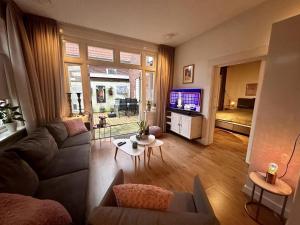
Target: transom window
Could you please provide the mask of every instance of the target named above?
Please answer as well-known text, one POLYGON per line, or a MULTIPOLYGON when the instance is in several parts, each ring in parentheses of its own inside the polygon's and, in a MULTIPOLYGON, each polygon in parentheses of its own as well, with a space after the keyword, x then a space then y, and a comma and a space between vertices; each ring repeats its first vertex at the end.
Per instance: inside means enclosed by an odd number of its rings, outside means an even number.
POLYGON ((91 59, 105 61, 113 62, 114 60, 114 51, 112 49, 102 48, 98 47, 88 46, 88 58, 91 59))
POLYGON ((79 43, 78 45, 78 43, 70 42, 65 42, 65 55, 71 57, 80 57, 79 43))
POLYGON ((125 64, 140 65, 141 65, 141 54, 137 53, 133 53, 120 51, 120 62, 125 64))

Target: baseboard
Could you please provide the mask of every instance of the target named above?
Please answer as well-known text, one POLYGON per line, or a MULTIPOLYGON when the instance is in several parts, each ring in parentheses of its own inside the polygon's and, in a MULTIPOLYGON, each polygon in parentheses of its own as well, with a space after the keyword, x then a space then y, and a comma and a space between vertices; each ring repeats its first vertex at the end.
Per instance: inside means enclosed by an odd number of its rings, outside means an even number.
MULTIPOLYGON (((263 196, 262 203, 266 206, 278 213, 281 213, 283 198, 284 197, 280 198, 281 202, 279 202, 275 199, 272 199, 273 195, 265 192, 263 196)), ((249 196, 251 196, 252 192, 252 185, 249 187, 246 183, 243 187, 242 191, 245 193, 249 196)), ((254 196, 256 200, 259 199, 260 192, 260 188, 256 188, 254 196)), ((288 204, 285 210, 285 217, 287 218, 290 211, 288 206, 290 205, 288 204)))

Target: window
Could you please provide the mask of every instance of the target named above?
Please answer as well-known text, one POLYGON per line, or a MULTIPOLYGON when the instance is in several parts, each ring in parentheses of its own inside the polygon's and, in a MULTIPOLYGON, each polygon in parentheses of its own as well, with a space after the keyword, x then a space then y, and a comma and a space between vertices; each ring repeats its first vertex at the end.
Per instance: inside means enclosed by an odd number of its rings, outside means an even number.
POLYGON ((154 88, 155 80, 155 76, 154 72, 146 71, 145 76, 146 74, 146 101, 151 101, 149 102, 154 103, 154 88))
POLYGON ((67 67, 69 86, 69 92, 71 93, 71 97, 72 113, 79 113, 79 105, 77 93, 81 93, 81 105, 82 113, 84 108, 83 101, 83 97, 82 95, 83 91, 82 86, 81 69, 80 65, 68 64, 67 63, 67 67))
POLYGON ((71 57, 80 57, 79 44, 77 43, 69 42, 65 42, 65 55, 71 57))
POLYGON ((91 59, 105 61, 113 62, 114 54, 113 50, 111 49, 102 48, 90 46, 88 46, 88 58, 91 59))
POLYGON ((140 65, 141 65, 141 54, 137 53, 122 52, 121 50, 120 55, 120 62, 125 64, 140 65))

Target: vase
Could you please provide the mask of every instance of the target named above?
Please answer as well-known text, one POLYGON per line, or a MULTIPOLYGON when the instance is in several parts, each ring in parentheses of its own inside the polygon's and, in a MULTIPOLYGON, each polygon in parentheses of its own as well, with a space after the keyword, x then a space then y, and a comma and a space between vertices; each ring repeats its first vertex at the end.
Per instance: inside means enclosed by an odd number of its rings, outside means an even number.
POLYGON ((8 123, 5 124, 5 126, 9 132, 15 132, 17 129, 17 123, 15 120, 14 122, 8 123))

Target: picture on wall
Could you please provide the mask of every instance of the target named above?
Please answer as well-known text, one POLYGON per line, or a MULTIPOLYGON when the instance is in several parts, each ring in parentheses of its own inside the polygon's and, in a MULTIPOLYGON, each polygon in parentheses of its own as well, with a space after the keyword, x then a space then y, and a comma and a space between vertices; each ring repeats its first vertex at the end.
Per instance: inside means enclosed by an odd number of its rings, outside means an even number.
POLYGON ((128 93, 128 87, 125 85, 119 85, 115 88, 117 89, 117 94, 120 95, 127 95, 128 93))
POLYGON ((192 64, 190 65, 184 66, 183 71, 183 82, 184 84, 189 83, 193 83, 194 79, 194 64, 192 64))
POLYGON ((104 103, 106 102, 105 87, 106 86, 98 85, 96 87, 96 97, 97 103, 104 103))
POLYGON ((257 85, 259 84, 256 83, 250 83, 246 84, 246 91, 245 95, 248 96, 256 96, 257 89, 257 85))

